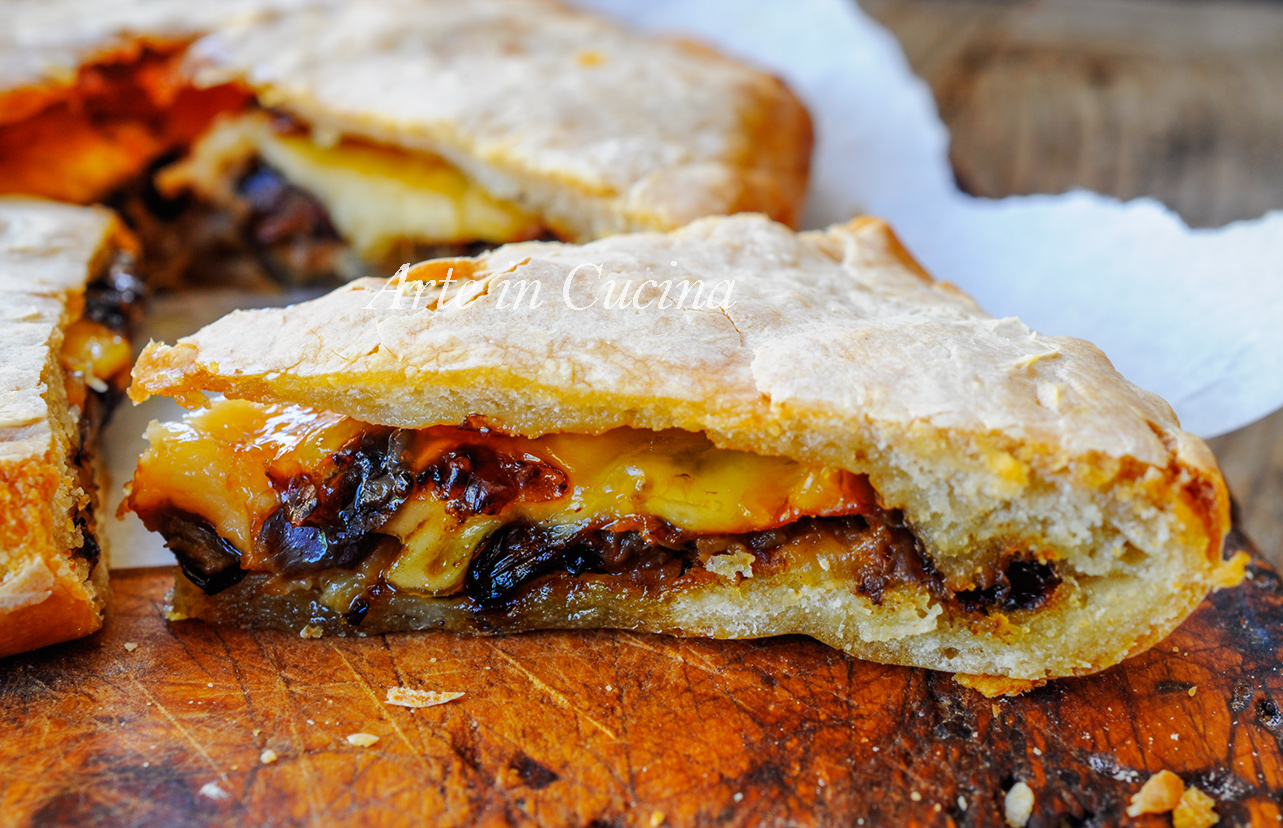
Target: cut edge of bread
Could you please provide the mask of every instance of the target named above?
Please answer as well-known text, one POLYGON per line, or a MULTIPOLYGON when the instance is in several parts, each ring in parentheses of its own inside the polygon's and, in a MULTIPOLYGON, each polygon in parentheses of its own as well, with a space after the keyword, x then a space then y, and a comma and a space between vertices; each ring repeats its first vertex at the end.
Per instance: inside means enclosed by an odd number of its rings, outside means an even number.
POLYGON ((0 423, 0 657, 85 636, 101 627, 108 596, 108 553, 100 544, 99 468, 84 476, 77 462, 82 424, 68 403, 61 353, 66 328, 82 314, 84 288, 101 270, 111 255, 133 243, 114 215, 106 209, 78 207, 35 199, 0 198, 5 278, 0 284, 0 295, 16 309, 19 323, 30 325, 27 337, 14 336, 4 349, 16 372, 0 407, 11 414, 0 423), (100 552, 93 566, 78 553, 86 543, 95 545, 100 552), (37 374, 32 353, 42 348, 44 361, 37 374), (81 483, 85 476, 94 480, 88 487, 81 483))

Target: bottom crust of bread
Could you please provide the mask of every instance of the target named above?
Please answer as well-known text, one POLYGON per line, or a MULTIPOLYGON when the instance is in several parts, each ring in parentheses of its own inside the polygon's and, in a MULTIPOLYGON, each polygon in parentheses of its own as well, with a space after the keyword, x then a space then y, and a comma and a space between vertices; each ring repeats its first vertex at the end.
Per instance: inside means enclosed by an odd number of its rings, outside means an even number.
POLYGON ((933 602, 924 590, 910 586, 889 591, 878 605, 851 589, 850 584, 815 573, 786 571, 748 577, 705 579, 693 588, 642 587, 611 574, 552 575, 534 584, 515 602, 501 610, 484 610, 465 597, 438 598, 404 593, 385 594, 370 604, 357 623, 322 603, 323 590, 336 588, 340 573, 307 587, 278 588, 269 576, 257 573, 214 595, 208 595, 179 573, 172 596, 172 620, 196 618, 212 622, 296 632, 306 637, 439 629, 474 634, 498 634, 543 629, 612 629, 723 639, 758 638, 792 634, 807 635, 860 659, 953 672, 1033 681, 1098 672, 1160 642, 1190 614, 1209 590, 1195 561, 1187 571, 1071 579, 1059 590, 1055 601, 1035 610, 979 615, 954 611, 933 602))
MULTIPOLYGON (((101 476, 93 458, 92 448, 98 427, 96 420, 92 425, 82 422, 77 425, 81 438, 89 441, 70 456, 61 475, 51 475, 48 469, 44 476, 58 482, 63 476, 75 479, 88 502, 73 506, 62 520, 76 526, 79 546, 58 552, 48 546, 35 544, 18 557, 21 561, 0 586, 0 658, 89 635, 102 627, 109 590, 108 575, 109 559, 99 542, 101 531, 98 506, 101 476)), ((36 520, 33 512, 49 508, 48 501, 27 509, 26 519, 36 520)), ((29 501, 41 503, 41 494, 29 491, 29 501)), ((0 484, 9 483, 0 474, 0 484)))
POLYGON ((37 603, 28 603, 0 614, 0 657, 11 655, 83 637, 98 630, 102 626, 108 589, 107 562, 101 559, 92 567, 87 577, 81 577, 73 564, 75 551, 67 551, 64 565, 58 566, 58 571, 51 571, 40 562, 48 594, 37 603))

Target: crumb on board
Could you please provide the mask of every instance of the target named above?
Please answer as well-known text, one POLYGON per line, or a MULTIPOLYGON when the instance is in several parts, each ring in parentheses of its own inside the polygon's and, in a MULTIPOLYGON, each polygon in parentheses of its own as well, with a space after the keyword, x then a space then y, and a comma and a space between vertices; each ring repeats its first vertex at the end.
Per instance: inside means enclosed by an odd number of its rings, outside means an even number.
POLYGON ((1011 828, 1023 828, 1027 823, 1032 813, 1035 799, 1032 789, 1023 781, 1018 781, 1007 792, 1004 798, 1004 812, 1007 825, 1011 828))
POLYGON ((1185 787, 1180 777, 1168 770, 1161 770, 1150 777, 1132 798, 1127 810, 1127 816, 1136 817, 1144 814, 1163 813, 1171 811, 1179 803, 1185 787))
POLYGON ((350 744, 361 748, 369 747, 379 741, 379 737, 368 733, 360 732, 351 734, 346 737, 346 741, 350 744))
POLYGON ((311 625, 310 624, 302 627, 299 632, 299 637, 307 639, 318 639, 322 637, 324 632, 323 628, 317 625, 311 625))
POLYGON ((651 828, 658 828, 665 822, 665 816, 663 812, 655 811, 651 815, 649 821, 651 828))
POLYGON ((228 799, 230 795, 225 791, 215 782, 208 782, 198 790, 198 795, 217 801, 228 799))
POLYGON ((386 703, 409 708, 424 708, 447 703, 463 696, 464 692, 429 691, 397 686, 387 687, 386 703))
POLYGON ((1045 680, 1033 680, 1019 679, 1001 676, 994 676, 960 673, 955 673, 953 677, 958 684, 973 690, 988 698, 993 698, 1001 696, 1014 696, 1022 694, 1045 684, 1045 680))
POLYGON ((910 799, 915 802, 921 801, 922 797, 920 793, 916 791, 910 792, 910 799))
POLYGON ((1214 809, 1215 801, 1212 797, 1195 787, 1186 788, 1179 776, 1167 770, 1163 770, 1151 776, 1133 797, 1127 811, 1128 816, 1134 817, 1144 814, 1153 814, 1171 812, 1173 828, 1210 828, 1219 821, 1219 816, 1214 809))
POLYGON ((267 749, 260 754, 260 762, 263 764, 271 764, 277 761, 278 757, 277 753, 273 750, 267 749))
POLYGON ((138 649, 139 645, 135 642, 126 642, 122 645, 127 652, 132 652, 138 649))
POLYGON ((1219 821, 1219 816, 1214 809, 1215 801, 1212 797, 1195 787, 1189 787, 1182 795, 1172 814, 1173 828, 1210 828, 1219 821))
POLYGON ((1191 686, 1188 691, 1188 695, 1192 698, 1195 694, 1198 686, 1191 686))

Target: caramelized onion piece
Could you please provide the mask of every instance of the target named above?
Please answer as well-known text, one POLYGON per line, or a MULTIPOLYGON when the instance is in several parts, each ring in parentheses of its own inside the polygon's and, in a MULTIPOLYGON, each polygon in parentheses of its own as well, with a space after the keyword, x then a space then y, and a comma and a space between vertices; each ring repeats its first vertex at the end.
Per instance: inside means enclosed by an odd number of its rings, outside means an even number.
POLYGON ((661 521, 652 520, 640 529, 609 526, 565 526, 541 527, 517 522, 501 528, 487 539, 467 569, 463 593, 484 608, 499 608, 513 600, 526 585, 543 576, 558 572, 576 576, 589 572, 618 574, 625 573, 640 582, 658 582, 680 576, 689 566, 694 553, 694 542, 683 542, 681 533, 661 521))
POLYGON ((174 554, 184 575, 207 594, 213 595, 238 583, 247 573, 239 567, 240 556, 236 548, 220 536, 209 522, 195 515, 175 510, 159 516, 157 529, 166 537, 166 545, 174 554))
POLYGON ((996 610, 1007 612, 1036 609, 1046 603, 1062 579, 1051 563, 1018 558, 1009 563, 1006 568, 998 571, 991 584, 986 587, 955 593, 956 600, 968 611, 987 613, 996 610))
POLYGON ((482 444, 465 444, 444 454, 420 475, 420 480, 434 486, 439 499, 445 502, 447 510, 457 519, 464 520, 477 514, 495 515, 514 502, 543 502, 563 496, 569 485, 563 470, 532 454, 503 452, 482 444))

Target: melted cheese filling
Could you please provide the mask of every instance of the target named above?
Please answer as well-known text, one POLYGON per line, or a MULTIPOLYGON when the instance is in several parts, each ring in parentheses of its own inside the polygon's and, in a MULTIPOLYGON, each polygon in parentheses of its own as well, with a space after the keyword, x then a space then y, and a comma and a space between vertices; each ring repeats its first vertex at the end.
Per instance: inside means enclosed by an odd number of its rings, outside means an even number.
POLYGON ((189 189, 217 202, 228 200, 233 178, 257 156, 324 205, 335 228, 363 258, 378 259, 403 242, 438 244, 477 241, 504 242, 533 238, 541 232, 540 221, 509 203, 493 197, 443 158, 425 153, 415 153, 334 137, 321 141, 316 134, 279 131, 265 112, 254 112, 220 120, 194 147, 189 158, 162 171, 157 178, 158 187, 169 194, 189 189))
MULTIPOLYGON (((480 544, 501 525, 520 522, 546 527, 603 526, 625 529, 655 518, 694 536, 735 535, 778 527, 805 517, 862 514, 874 506, 876 497, 864 478, 841 469, 811 466, 788 459, 716 448, 702 435, 674 430, 655 432, 621 428, 600 435, 554 434, 531 439, 442 425, 406 433, 402 457, 422 483, 424 471, 454 451, 480 446, 564 477, 556 491, 514 496, 496 512, 451 510, 433 485, 417 485, 378 531, 398 538, 402 547, 382 577, 395 588, 439 596, 456 592, 480 544)), ((127 503, 151 527, 159 515, 176 510, 203 518, 242 554, 241 567, 270 571, 271 550, 258 549, 259 528, 282 506, 282 491, 294 480, 322 469, 373 428, 351 419, 299 407, 221 400, 177 423, 153 423, 147 435, 152 445, 142 456, 127 503)))
POLYGON ((113 387, 121 391, 128 383, 129 371, 132 365, 132 348, 128 338, 97 322, 82 318, 70 324, 66 330, 61 351, 61 360, 66 376, 68 403, 73 406, 84 408, 87 388, 102 393, 113 387))

